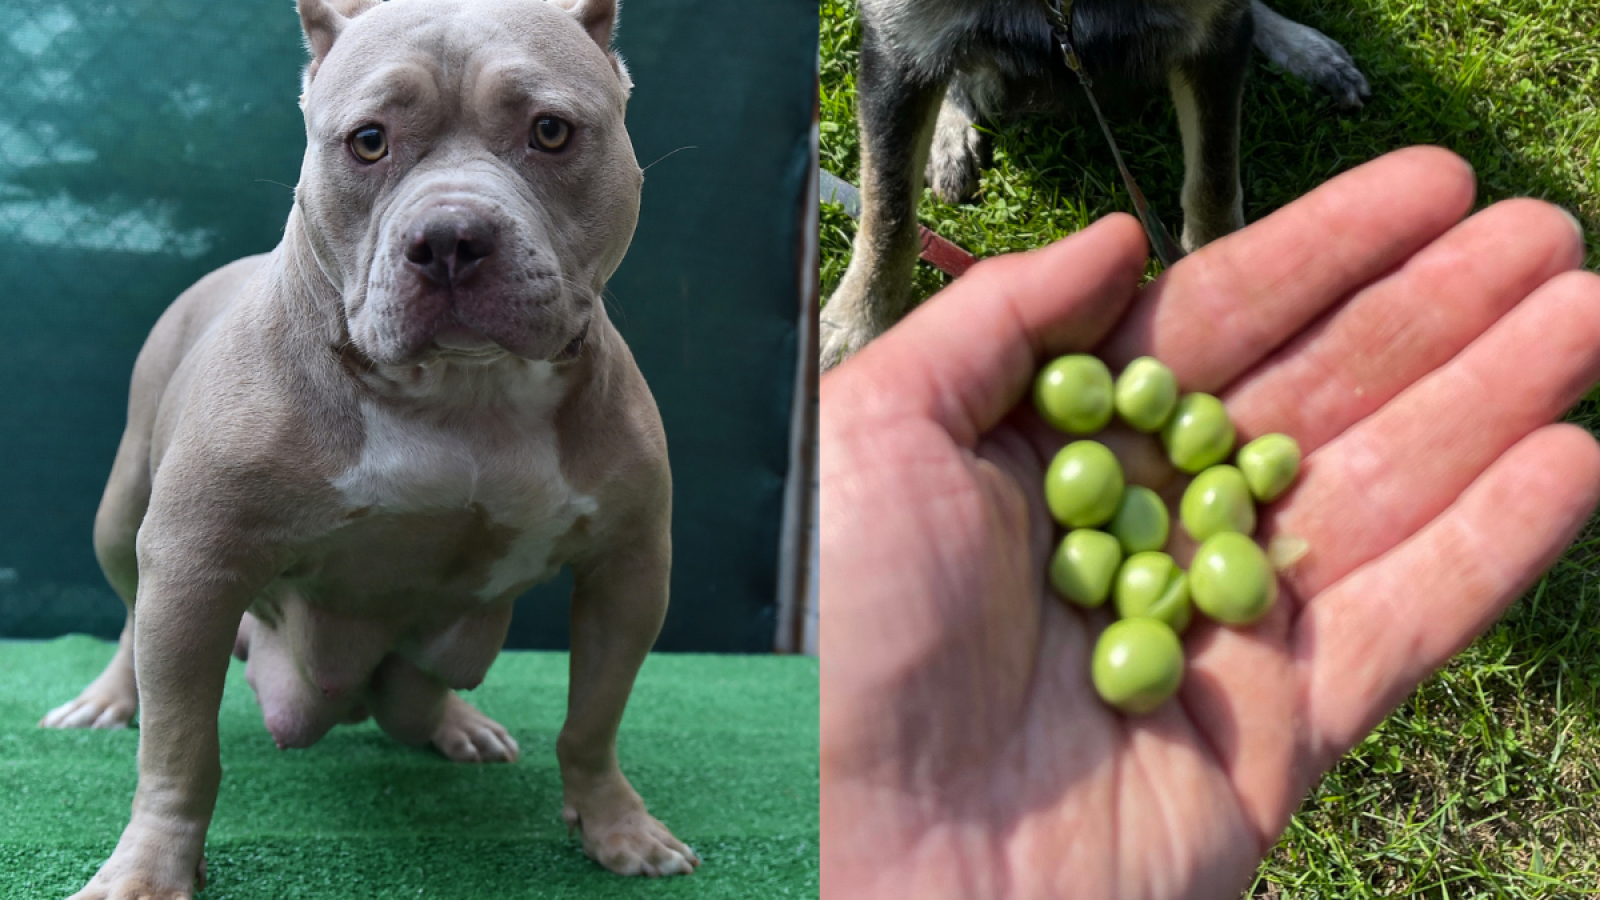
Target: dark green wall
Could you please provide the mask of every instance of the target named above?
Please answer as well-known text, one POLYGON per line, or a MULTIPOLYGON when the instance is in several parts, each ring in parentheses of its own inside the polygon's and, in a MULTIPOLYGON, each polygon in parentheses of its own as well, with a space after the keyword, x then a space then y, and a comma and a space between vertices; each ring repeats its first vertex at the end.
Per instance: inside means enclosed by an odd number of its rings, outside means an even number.
MULTIPOLYGON (((289 0, 132 0, 115 4, 77 0, 0 0, 0 437, 0 637, 44 637, 75 630, 114 636, 123 612, 95 565, 89 538, 93 514, 124 421, 128 370, 148 329, 171 298, 201 275, 233 258, 270 249, 281 235, 305 140, 296 100, 304 50, 289 0)), ((648 168, 640 225, 629 256, 611 284, 613 317, 632 347, 662 409, 675 475, 673 604, 660 644, 661 649, 763 651, 771 647, 783 484, 797 344, 799 227, 814 97, 818 12, 816 0, 632 0, 624 9, 617 43, 637 83, 627 118, 638 158, 648 168)), ((568 579, 523 597, 513 629, 512 646, 563 647, 568 579)))

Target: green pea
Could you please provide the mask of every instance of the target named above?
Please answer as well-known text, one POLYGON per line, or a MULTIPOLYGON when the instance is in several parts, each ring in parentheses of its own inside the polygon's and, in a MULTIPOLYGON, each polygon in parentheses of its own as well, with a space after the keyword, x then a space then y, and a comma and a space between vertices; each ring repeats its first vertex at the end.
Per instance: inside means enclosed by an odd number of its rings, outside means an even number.
POLYGON ((1051 362, 1040 371, 1034 383, 1034 400, 1041 417, 1054 428, 1071 434, 1086 435, 1100 431, 1109 423, 1113 413, 1113 382, 1109 370, 1101 360, 1088 354, 1074 354, 1061 357, 1051 362))
POLYGON ((1302 454, 1296 441, 1285 434, 1274 433, 1259 437, 1245 445, 1238 452, 1237 463, 1255 498, 1262 503, 1271 502, 1283 494, 1297 477, 1302 454))
POLYGON ((1195 477, 1185 491, 1181 500, 1179 510, 1183 528, 1197 541, 1203 541, 1220 532, 1236 532, 1247 535, 1253 533, 1256 525, 1256 512, 1251 490, 1244 475, 1234 466, 1218 465, 1206 469, 1195 477))
POLYGON ((1141 552, 1129 557, 1120 568, 1113 589, 1113 599, 1118 615, 1124 618, 1144 617, 1158 619, 1180 634, 1188 627, 1191 617, 1191 609, 1187 576, 1170 556, 1162 552, 1141 552))
POLYGON ((1062 597, 1084 608, 1096 608, 1103 604, 1110 592, 1111 586, 1122 560, 1121 548, 1116 539, 1107 533, 1091 529, 1078 529, 1068 533, 1061 541, 1051 559, 1049 567, 1049 577, 1052 585, 1062 597))
POLYGON ((1162 430, 1163 441, 1170 460, 1181 471, 1193 474, 1224 461, 1233 449, 1235 430, 1221 401, 1212 395, 1201 393, 1192 393, 1183 396, 1179 401, 1172 417, 1162 430))
POLYGON ((1137 430, 1149 433, 1159 431, 1173 413, 1178 400, 1178 388, 1175 376, 1167 366, 1152 357, 1141 357, 1130 363, 1116 379, 1114 400, 1116 409, 1126 423, 1137 430))
POLYGON ((1116 512, 1125 484, 1121 466, 1110 449, 1097 442, 1084 440, 1070 443, 1057 453, 1046 472, 1045 495, 1047 505, 1056 521, 1068 528, 1098 527, 1109 521, 1116 512))
POLYGON ((1183 677, 1184 657, 1181 643, 1172 629, 1157 619, 1140 617, 1120 620, 1109 626, 1097 641, 1092 655, 1091 674, 1095 690, 1106 703, 1128 714, 1138 715, 1153 711, 1177 692, 1183 677))
POLYGON ((1127 554, 1163 549, 1167 541, 1170 525, 1169 513, 1165 504, 1156 492, 1144 486, 1132 485, 1125 488, 1120 502, 1107 530, 1118 539, 1127 554))
POLYGON ((1213 536, 1200 545, 1189 567, 1189 585, 1193 604, 1214 621, 1230 625, 1248 625, 1262 618, 1275 602, 1278 589, 1277 577, 1261 548, 1250 537, 1234 532, 1223 532, 1213 536))

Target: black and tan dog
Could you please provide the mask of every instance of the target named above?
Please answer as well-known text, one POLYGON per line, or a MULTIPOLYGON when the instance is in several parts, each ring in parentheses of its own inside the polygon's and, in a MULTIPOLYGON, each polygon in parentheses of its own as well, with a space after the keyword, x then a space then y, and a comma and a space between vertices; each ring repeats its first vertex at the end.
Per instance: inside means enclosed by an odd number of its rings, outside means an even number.
MULTIPOLYGON (((903 316, 910 307, 911 274, 918 254, 916 204, 925 180, 942 199, 953 202, 971 197, 988 147, 975 122, 1001 113, 1054 108, 1079 96, 1076 80, 1058 56, 1043 0, 859 0, 862 35, 858 81, 863 212, 849 268, 822 314, 822 366, 831 367, 903 316)), ((1182 244, 1190 250, 1243 226, 1238 158, 1242 89, 1252 43, 1288 71, 1325 89, 1341 107, 1358 107, 1369 92, 1366 82, 1342 47, 1318 31, 1287 19, 1256 0, 1078 0, 1071 4, 1071 38, 1103 104, 1166 83, 1177 109, 1185 161, 1182 244)))

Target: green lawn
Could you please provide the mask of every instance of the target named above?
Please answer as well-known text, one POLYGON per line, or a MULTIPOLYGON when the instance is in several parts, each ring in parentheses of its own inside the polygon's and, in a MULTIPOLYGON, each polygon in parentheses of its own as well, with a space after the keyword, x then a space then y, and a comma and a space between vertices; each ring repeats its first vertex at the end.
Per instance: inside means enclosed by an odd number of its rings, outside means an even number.
MULTIPOLYGON (((1505 619, 1417 692, 1334 770, 1307 800, 1247 895, 1276 898, 1566 898, 1600 894, 1600 529, 1589 531, 1505 619)), ((1259 62, 1247 89, 1242 163, 1247 218, 1255 220, 1345 169, 1401 146, 1422 143, 1445 145, 1469 159, 1479 175, 1481 204, 1520 194, 1542 197, 1574 211, 1587 228, 1590 266, 1600 261, 1600 6, 1591 0, 1282 0, 1279 11, 1317 26, 1345 44, 1371 81, 1375 96, 1358 114, 1340 115, 1320 94, 1259 62)), ((922 221, 981 256, 1039 246, 1109 212, 1128 208, 1120 182, 1093 123, 1032 119, 1001 123, 981 196, 972 204, 951 207, 924 196, 922 221)), ((857 174, 853 76, 857 39, 853 3, 822 0, 822 165, 853 182, 857 174)), ((1147 195, 1173 228, 1182 220, 1176 201, 1183 171, 1170 105, 1158 102, 1135 116, 1119 116, 1113 127, 1147 195)), ((830 293, 847 263, 853 224, 840 210, 824 207, 822 222, 823 297, 830 293)), ((1570 417, 1593 430, 1600 424, 1600 399, 1593 394, 1570 417)), ((943 276, 923 264, 917 282, 924 296, 943 285, 943 276)))

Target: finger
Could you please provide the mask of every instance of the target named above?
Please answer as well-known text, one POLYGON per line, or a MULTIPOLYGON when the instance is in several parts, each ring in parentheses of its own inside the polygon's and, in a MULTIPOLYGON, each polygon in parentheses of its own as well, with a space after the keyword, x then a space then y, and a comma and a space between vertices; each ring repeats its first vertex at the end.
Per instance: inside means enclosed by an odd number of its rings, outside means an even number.
POLYGON ((926 303, 823 380, 823 411, 844 400, 860 414, 876 408, 928 416, 945 428, 962 446, 970 447, 1018 401, 1044 357, 1093 347, 1104 336, 1133 296, 1147 257, 1142 230, 1131 216, 1113 215, 1074 235, 1041 250, 987 260, 926 303))
POLYGON ((1450 362, 1416 383, 1387 405, 1306 458, 1305 473, 1283 505, 1269 517, 1266 536, 1289 534, 1304 538, 1310 551, 1283 575, 1299 597, 1311 597, 1389 549, 1440 514, 1502 453, 1540 426, 1557 418, 1600 378, 1600 276, 1576 272, 1558 276, 1537 291, 1450 362))
POLYGON ((1571 217, 1553 206, 1531 199, 1505 201, 1469 218, 1406 262, 1400 269, 1360 293, 1229 389, 1225 397, 1242 442, 1270 431, 1288 432, 1307 454, 1380 407, 1422 376, 1448 361, 1519 302, 1555 275, 1583 264, 1584 242, 1571 217))
POLYGON ((1141 355, 1154 355, 1173 368, 1185 390, 1217 392, 1319 316, 1329 306, 1386 273, 1450 228, 1469 211, 1474 195, 1473 173, 1462 159, 1441 149, 1420 147, 1394 152, 1343 174, 1250 227, 1207 246, 1182 261, 1145 289, 1101 352, 1116 369, 1141 355))
POLYGON ((1317 598, 1300 618, 1294 639, 1295 654, 1304 670, 1312 769, 1305 774, 1307 782, 1355 743, 1427 675, 1481 632, 1559 556, 1600 500, 1600 450, 1592 436, 1571 425, 1553 425, 1537 430, 1498 459, 1445 513, 1384 557, 1358 570, 1317 598))

